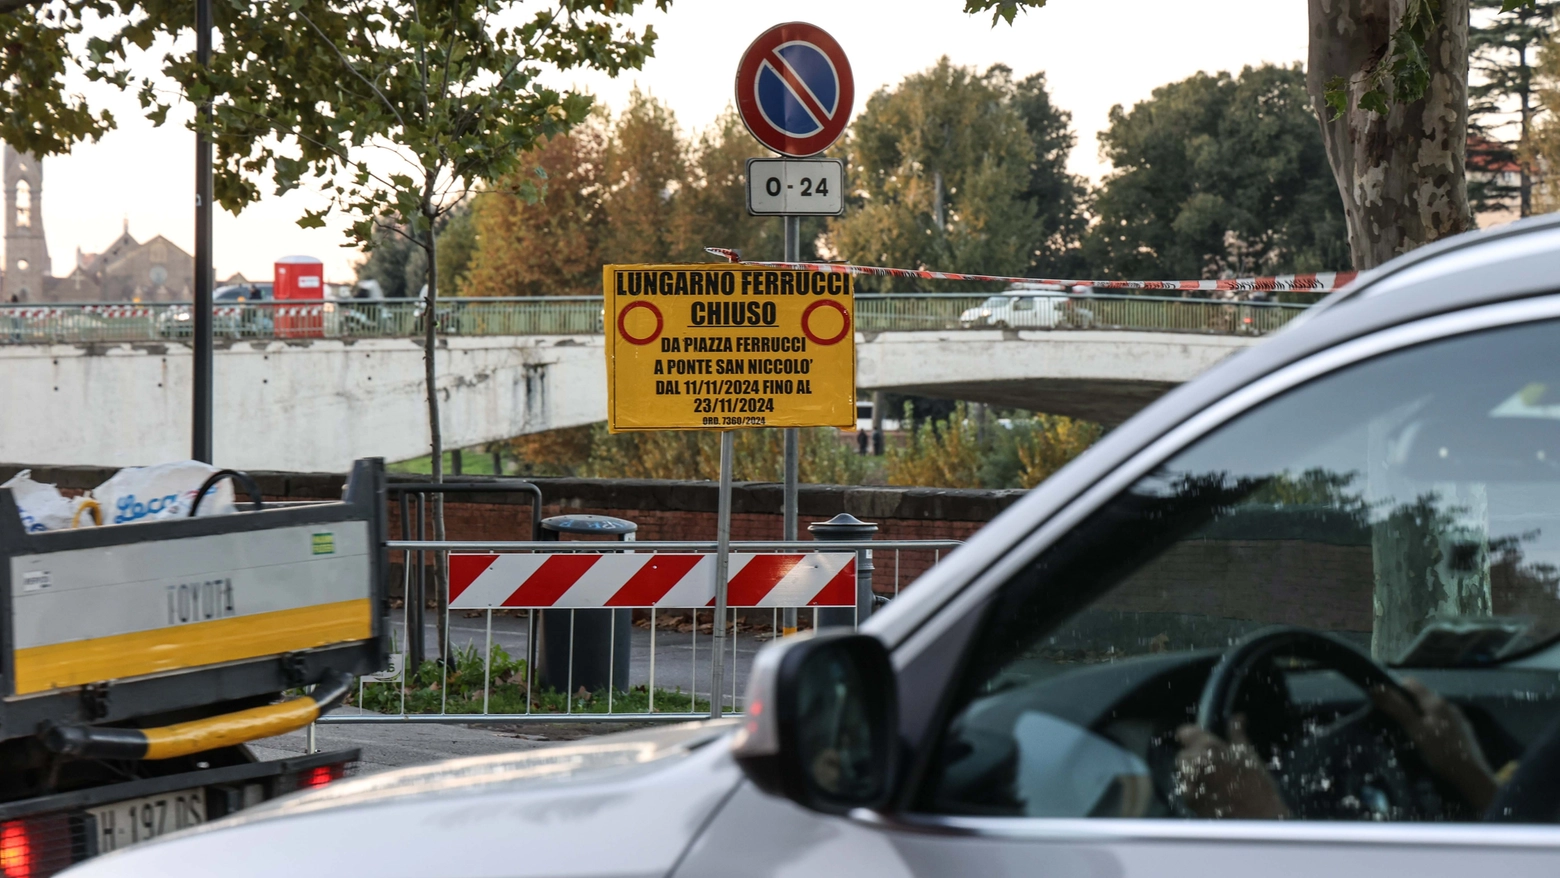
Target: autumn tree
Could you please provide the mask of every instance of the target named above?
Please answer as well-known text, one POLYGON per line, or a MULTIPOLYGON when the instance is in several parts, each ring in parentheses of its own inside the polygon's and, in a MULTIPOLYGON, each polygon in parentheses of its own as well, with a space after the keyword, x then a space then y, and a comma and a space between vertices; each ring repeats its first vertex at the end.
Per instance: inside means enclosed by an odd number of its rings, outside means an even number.
POLYGON ((1093 269, 1106 276, 1191 278, 1335 269, 1348 265, 1349 255, 1343 212, 1309 105, 1304 73, 1298 66, 1246 68, 1239 75, 1202 73, 1155 89, 1150 98, 1127 110, 1118 105, 1109 113, 1109 128, 1100 134, 1101 151, 1113 166, 1094 199, 1098 221, 1090 231, 1085 249, 1093 269))
POLYGON ((1541 111, 1532 124, 1525 160, 1539 172, 1533 184, 1533 210, 1539 213, 1560 210, 1560 162, 1560 34, 1552 34, 1537 55, 1539 78, 1534 100, 1541 111))
POLYGON ((608 263, 672 262, 677 248, 675 229, 676 204, 687 173, 686 146, 679 132, 674 114, 665 104, 635 88, 622 114, 615 121, 603 158, 603 201, 605 216, 601 247, 608 263))
POLYGON ((602 197, 602 162, 605 149, 604 122, 598 117, 564 134, 556 135, 522 157, 517 168, 474 199, 473 220, 477 246, 462 294, 476 296, 594 295, 600 294, 601 240, 605 219, 602 197), (523 180, 536 180, 537 196, 529 201, 516 194, 523 180))
MULTIPOLYGON (((703 248, 713 246, 738 249, 747 260, 777 260, 783 257, 783 230, 780 218, 749 216, 747 212, 746 177, 746 159, 769 155, 747 132, 734 110, 729 106, 688 150, 687 172, 678 193, 674 220, 675 254, 680 261, 700 261, 707 258, 703 248)), ((824 225, 820 221, 808 224, 814 238, 824 225)))
MULTIPOLYGON (((1036 151, 1025 117, 1015 105, 1016 88, 1006 67, 996 65, 983 73, 954 65, 944 56, 936 65, 872 96, 852 126, 846 146, 849 187, 860 194, 850 199, 845 216, 830 224, 831 245, 841 258, 864 263, 911 267, 981 266, 988 274, 1018 274, 1028 268, 1047 234, 1038 207, 1025 197, 1035 187, 1036 151)), ((862 281, 862 288, 918 289, 916 281, 882 278, 862 281)))
MULTIPOLYGON (((604 425, 594 425, 589 456, 577 472, 590 477, 701 480, 718 471, 719 433, 711 431, 663 431, 608 434, 604 425)), ((800 436, 799 477, 802 482, 818 484, 860 484, 867 462, 841 440, 841 431, 831 427, 803 429, 800 436)), ((783 456, 783 434, 777 430, 741 430, 735 434, 734 478, 741 481, 780 481, 783 456)))

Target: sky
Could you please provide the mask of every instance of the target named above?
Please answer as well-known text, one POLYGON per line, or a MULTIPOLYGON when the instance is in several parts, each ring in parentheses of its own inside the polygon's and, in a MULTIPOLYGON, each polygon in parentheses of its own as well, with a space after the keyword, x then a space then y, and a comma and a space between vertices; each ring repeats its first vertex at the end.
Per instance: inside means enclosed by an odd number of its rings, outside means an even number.
MULTIPOLYGON (((830 31, 850 58, 856 85, 856 113, 871 94, 935 63, 941 55, 977 69, 1003 62, 1019 77, 1045 71, 1055 105, 1070 112, 1078 139, 1069 168, 1096 181, 1110 169, 1099 160, 1096 133, 1105 127, 1111 106, 1145 100, 1155 87, 1202 71, 1237 70, 1246 65, 1303 61, 1306 51, 1306 6, 1302 0, 1108 0, 1051 0, 1045 8, 1021 13, 1013 25, 992 25, 989 14, 965 15, 962 0, 794 0, 785 4, 730 0, 674 0, 669 12, 644 9, 634 17, 660 34, 655 56, 641 70, 613 79, 592 72, 558 74, 554 86, 585 88, 611 109, 621 108, 635 84, 671 107, 685 133, 702 130, 731 102, 735 69, 744 48, 766 28, 784 21, 808 21, 830 31)), ((76 250, 100 251, 118 235, 125 221, 138 241, 160 233, 185 250, 193 250, 194 136, 175 121, 155 129, 139 115, 134 97, 83 87, 84 92, 115 112, 121 127, 98 141, 45 161, 43 219, 55 274, 71 271, 76 250)), ((343 247, 345 221, 337 217, 326 229, 303 230, 295 222, 305 209, 324 205, 319 193, 302 189, 281 197, 269 196, 237 217, 218 209, 214 225, 214 259, 219 281, 238 271, 251 279, 269 278, 275 258, 309 254, 325 261, 327 280, 351 280, 359 252, 343 247)), ((954 270, 980 270, 978 266, 949 266, 954 270)))

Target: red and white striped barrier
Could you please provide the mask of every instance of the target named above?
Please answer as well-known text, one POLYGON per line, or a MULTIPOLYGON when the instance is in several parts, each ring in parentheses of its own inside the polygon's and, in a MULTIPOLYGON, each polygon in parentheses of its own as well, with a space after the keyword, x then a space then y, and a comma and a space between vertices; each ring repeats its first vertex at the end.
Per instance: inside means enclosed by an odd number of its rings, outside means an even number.
MULTIPOLYGON (((1122 289, 1180 291, 1295 291, 1328 292, 1338 290, 1355 280, 1357 271, 1324 272, 1230 279, 1151 281, 1057 279, 999 276, 829 263, 749 262, 744 264, 779 269, 843 273, 855 275, 901 277, 913 279, 1057 285, 1063 287, 1085 286, 1100 289, 1122 289)), ((740 253, 734 249, 708 247, 705 251, 734 263, 741 262, 740 253)))
MULTIPOLYGON (((651 607, 697 608, 715 605, 714 554, 671 553, 613 553, 499 554, 450 554, 449 562, 451 609, 651 607)), ((856 606, 856 566, 854 553, 806 553, 786 554, 730 553, 727 606, 745 608, 856 606)))

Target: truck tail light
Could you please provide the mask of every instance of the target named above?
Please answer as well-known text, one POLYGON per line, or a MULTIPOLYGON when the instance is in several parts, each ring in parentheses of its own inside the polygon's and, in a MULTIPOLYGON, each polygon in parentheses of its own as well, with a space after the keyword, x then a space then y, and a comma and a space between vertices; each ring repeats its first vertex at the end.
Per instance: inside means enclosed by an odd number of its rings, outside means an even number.
POLYGON ((0 878, 49 878, 87 855, 86 836, 91 830, 78 819, 64 813, 52 813, 0 822, 0 878))
POLYGON ((0 874, 7 878, 34 878, 34 859, 32 839, 24 823, 17 820, 0 825, 0 874))
POLYGON ((316 789, 344 776, 345 765, 340 764, 315 767, 306 771, 299 776, 298 789, 303 790, 316 789))

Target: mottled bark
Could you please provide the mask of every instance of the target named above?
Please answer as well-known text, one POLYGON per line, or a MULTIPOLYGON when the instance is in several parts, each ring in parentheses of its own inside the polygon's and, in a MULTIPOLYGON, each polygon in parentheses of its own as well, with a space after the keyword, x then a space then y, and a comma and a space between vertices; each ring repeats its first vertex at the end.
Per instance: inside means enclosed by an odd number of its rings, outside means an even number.
POLYGON ((1357 108, 1359 96, 1369 88, 1365 75, 1386 54, 1406 0, 1308 0, 1310 24, 1308 86, 1322 128, 1326 148, 1344 204, 1354 268, 1369 269, 1423 244, 1473 228, 1464 167, 1467 135, 1468 0, 1441 0, 1441 21, 1425 47, 1431 75, 1425 97, 1407 104, 1394 99, 1386 116, 1357 108), (1335 120, 1323 99, 1326 82, 1339 76, 1346 78, 1349 111, 1335 120))
POLYGON ((1433 621, 1488 617, 1492 612, 1487 496, 1483 485, 1458 486, 1446 484, 1414 503, 1400 505, 1372 526, 1374 580, 1372 655, 1382 662, 1398 660, 1420 632, 1433 621))

